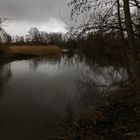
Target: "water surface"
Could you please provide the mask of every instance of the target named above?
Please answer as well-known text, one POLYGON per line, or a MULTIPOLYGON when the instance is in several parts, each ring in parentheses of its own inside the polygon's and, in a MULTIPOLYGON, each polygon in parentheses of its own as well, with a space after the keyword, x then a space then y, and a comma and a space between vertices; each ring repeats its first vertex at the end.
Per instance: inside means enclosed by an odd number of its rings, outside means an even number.
POLYGON ((85 107, 95 102, 104 96, 103 92, 99 92, 105 88, 103 87, 108 88, 116 81, 122 80, 122 76, 119 74, 123 72, 123 69, 119 69, 119 72, 114 72, 112 76, 113 66, 108 66, 100 67, 99 64, 87 62, 85 58, 81 58, 76 55, 70 57, 66 56, 62 56, 58 58, 37 58, 26 60, 21 60, 12 62, 5 64, 0 64, 0 139, 5 140, 40 140, 54 134, 57 126, 60 122, 60 118, 66 117, 68 113, 77 111, 84 106, 85 107))

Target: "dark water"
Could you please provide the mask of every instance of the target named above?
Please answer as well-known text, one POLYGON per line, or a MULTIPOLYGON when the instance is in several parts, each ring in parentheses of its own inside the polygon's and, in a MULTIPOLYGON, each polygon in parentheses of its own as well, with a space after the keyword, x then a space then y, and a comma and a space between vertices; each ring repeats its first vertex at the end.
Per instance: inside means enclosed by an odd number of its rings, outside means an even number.
POLYGON ((113 66, 102 66, 102 67, 98 64, 86 61, 85 57, 82 59, 75 55, 71 57, 64 56, 57 58, 48 58, 41 59, 37 58, 28 60, 16 61, 6 64, 1 64, 0 67, 0 140, 40 140, 45 138, 55 133, 56 128, 60 121, 60 118, 63 118, 67 116, 67 114, 78 111, 80 108, 85 107, 95 102, 107 94, 103 92, 104 89, 117 88, 112 85, 121 80, 125 80, 122 75, 126 74, 125 70, 121 68, 115 72, 113 66))

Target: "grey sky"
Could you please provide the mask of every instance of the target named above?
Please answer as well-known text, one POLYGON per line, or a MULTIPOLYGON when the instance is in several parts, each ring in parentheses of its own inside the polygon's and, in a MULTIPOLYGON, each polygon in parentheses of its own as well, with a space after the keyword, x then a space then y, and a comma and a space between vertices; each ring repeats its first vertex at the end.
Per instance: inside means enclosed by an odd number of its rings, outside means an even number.
POLYGON ((28 31, 30 27, 37 27, 41 30, 45 30, 49 32, 57 32, 61 31, 64 32, 65 30, 65 25, 62 21, 60 17, 60 10, 63 17, 66 21, 69 21, 69 10, 67 6, 67 4, 69 0, 0 0, 0 16, 3 17, 7 17, 12 19, 6 24, 5 28, 7 32, 13 35, 17 35, 16 34, 20 35, 24 34, 28 31))

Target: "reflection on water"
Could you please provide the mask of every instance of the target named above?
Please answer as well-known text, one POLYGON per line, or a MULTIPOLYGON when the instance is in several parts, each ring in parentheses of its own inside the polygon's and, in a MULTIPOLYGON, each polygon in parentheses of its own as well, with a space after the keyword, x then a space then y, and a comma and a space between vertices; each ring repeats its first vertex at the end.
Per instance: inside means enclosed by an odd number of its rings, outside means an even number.
POLYGON ((5 83, 9 80, 12 75, 10 67, 10 64, 5 64, 7 65, 1 64, 0 67, 0 98, 2 95, 3 91, 3 87, 5 83))
POLYGON ((104 66, 100 67, 100 65, 88 61, 84 58, 81 59, 79 56, 76 55, 72 56, 63 56, 59 58, 43 58, 37 58, 28 60, 20 61, 15 61, 8 64, 2 65, 0 67, 0 124, 1 122, 0 129, 0 139, 5 140, 13 139, 16 140, 29 140, 39 140, 48 136, 51 134, 55 133, 55 129, 59 121, 58 117, 70 116, 74 111, 76 111, 82 107, 86 107, 91 104, 94 103, 105 95, 105 90, 112 88, 116 88, 117 83, 121 81, 125 81, 127 76, 127 71, 123 68, 114 69, 114 66, 104 66))
POLYGON ((86 107, 92 105, 102 98, 109 95, 110 94, 112 90, 114 90, 120 86, 120 82, 121 83, 127 80, 127 72, 125 68, 116 69, 112 66, 106 67, 100 67, 100 65, 98 64, 92 64, 92 66, 89 66, 89 65, 83 69, 80 69, 80 76, 77 81, 77 88, 79 92, 80 98, 82 102, 82 106, 83 105, 86 107))

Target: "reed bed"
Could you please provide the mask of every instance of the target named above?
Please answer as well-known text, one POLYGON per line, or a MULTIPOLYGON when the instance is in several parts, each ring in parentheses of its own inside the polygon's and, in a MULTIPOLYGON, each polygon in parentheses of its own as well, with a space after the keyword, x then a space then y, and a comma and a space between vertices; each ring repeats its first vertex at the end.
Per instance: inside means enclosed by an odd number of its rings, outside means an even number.
POLYGON ((61 53, 61 51, 60 47, 56 46, 12 46, 10 47, 9 48, 9 52, 13 54, 17 54, 21 55, 19 54, 30 55, 45 56, 52 55, 56 55, 61 53))

